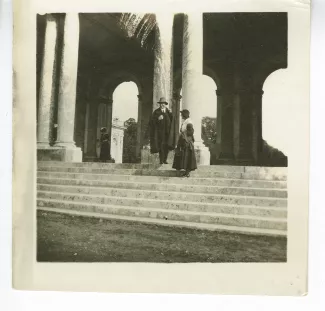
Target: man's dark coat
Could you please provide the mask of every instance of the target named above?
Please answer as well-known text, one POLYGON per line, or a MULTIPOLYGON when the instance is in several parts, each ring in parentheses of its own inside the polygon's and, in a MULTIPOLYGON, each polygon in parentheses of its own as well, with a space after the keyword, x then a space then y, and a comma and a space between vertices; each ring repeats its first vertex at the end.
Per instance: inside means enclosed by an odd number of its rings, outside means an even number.
POLYGON ((149 125, 150 133, 150 153, 158 153, 163 145, 168 145, 168 150, 172 150, 175 148, 174 119, 172 114, 170 110, 166 108, 165 113, 159 108, 153 112, 149 125), (163 120, 158 120, 161 115, 163 116, 163 120))

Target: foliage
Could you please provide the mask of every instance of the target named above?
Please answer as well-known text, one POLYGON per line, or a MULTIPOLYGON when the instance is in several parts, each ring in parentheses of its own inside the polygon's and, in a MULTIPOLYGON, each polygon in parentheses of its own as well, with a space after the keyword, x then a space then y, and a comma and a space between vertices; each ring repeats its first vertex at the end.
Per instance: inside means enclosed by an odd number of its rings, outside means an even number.
POLYGON ((216 118, 214 118, 206 116, 202 120, 202 137, 204 145, 210 148, 215 144, 216 144, 217 135, 216 118))
POLYGON ((136 163, 137 161, 136 149, 137 141, 137 123, 134 118, 129 118, 128 120, 123 123, 126 128, 124 132, 123 147, 123 163, 136 163))
POLYGON ((288 161, 287 157, 283 152, 272 146, 267 143, 267 141, 263 140, 262 145, 262 153, 260 156, 260 165, 267 166, 283 167, 287 167, 288 163, 288 161))

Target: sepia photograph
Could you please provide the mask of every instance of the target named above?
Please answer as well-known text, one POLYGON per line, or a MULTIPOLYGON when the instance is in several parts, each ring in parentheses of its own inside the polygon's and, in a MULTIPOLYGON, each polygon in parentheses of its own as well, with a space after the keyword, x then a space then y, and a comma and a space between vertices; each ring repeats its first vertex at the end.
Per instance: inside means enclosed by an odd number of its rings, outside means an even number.
POLYGON ((307 293, 309 178, 309 57, 310 1, 277 0, 258 2, 250 0, 158 1, 154 4, 147 1, 111 3, 101 0, 73 2, 26 1, 15 0, 13 35, 13 136, 13 283, 15 289, 32 290, 132 293, 172 293, 238 295, 284 295, 301 296, 307 293))
POLYGON ((288 51, 287 13, 195 13, 184 14, 161 13, 155 14, 117 13, 53 13, 37 15, 37 253, 37 260, 41 262, 154 262, 171 263, 206 262, 287 262, 287 173, 288 159, 285 153, 288 143, 284 120, 288 115, 287 108, 276 104, 282 79, 286 78, 288 51), (278 121, 278 128, 274 128, 275 117, 278 121))

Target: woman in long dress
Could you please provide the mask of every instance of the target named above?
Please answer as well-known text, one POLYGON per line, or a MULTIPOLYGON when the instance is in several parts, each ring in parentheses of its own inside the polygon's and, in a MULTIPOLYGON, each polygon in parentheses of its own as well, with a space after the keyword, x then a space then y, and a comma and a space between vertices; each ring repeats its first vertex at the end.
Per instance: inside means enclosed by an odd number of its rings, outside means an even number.
POLYGON ((109 135, 107 132, 107 128, 103 127, 105 128, 101 128, 100 147, 100 157, 99 155, 100 162, 106 162, 109 160, 111 160, 110 152, 110 148, 109 135))
POLYGON ((173 164, 173 168, 179 171, 182 170, 186 170, 182 177, 190 177, 190 172, 197 169, 197 165, 194 146, 194 130, 192 122, 189 118, 190 114, 188 110, 185 109, 181 111, 182 123, 180 130, 180 133, 178 141, 173 164))

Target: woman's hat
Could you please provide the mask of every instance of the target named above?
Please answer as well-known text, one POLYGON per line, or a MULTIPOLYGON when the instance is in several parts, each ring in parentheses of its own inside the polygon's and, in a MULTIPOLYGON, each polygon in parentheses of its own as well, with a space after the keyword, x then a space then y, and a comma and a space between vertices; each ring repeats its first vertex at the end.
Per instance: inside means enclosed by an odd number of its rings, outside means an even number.
POLYGON ((105 127, 103 127, 99 130, 102 132, 108 131, 107 130, 107 128, 105 127))
POLYGON ((181 111, 180 112, 182 117, 186 119, 190 117, 190 113, 189 110, 185 109, 181 111))
POLYGON ((180 111, 181 114, 188 115, 188 117, 190 113, 189 110, 185 109, 184 109, 180 111))
POLYGON ((162 103, 166 105, 168 105, 168 102, 167 102, 165 97, 161 97, 159 101, 157 102, 158 104, 162 103))

